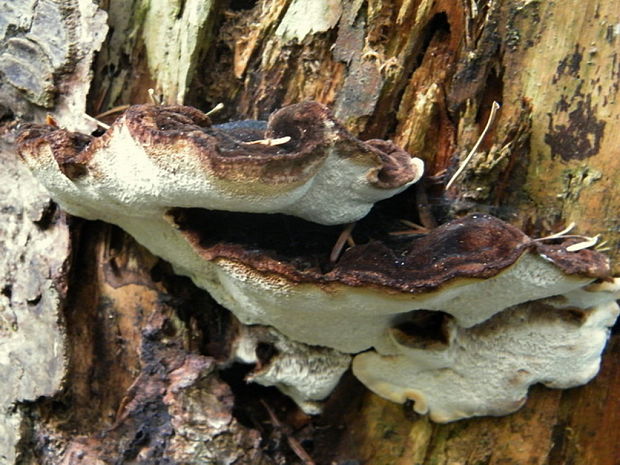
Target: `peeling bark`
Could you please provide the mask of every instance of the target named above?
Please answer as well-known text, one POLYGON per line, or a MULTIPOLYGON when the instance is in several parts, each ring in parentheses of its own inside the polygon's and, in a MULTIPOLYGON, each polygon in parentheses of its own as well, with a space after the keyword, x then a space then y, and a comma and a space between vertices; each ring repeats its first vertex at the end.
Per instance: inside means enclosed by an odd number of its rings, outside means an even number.
POLYGON ((19 161, 11 143, 11 137, 3 127, 3 140, 0 146, 0 220, 0 293, 0 377, 2 384, 0 391, 0 463, 14 463, 18 455, 18 442, 28 440, 28 404, 42 397, 52 397, 58 393, 66 373, 67 354, 65 328, 62 310, 65 301, 71 249, 66 215, 57 209, 45 191, 19 161))
POLYGON ((46 113, 52 114, 59 123, 73 130, 86 130, 93 125, 83 118, 86 107, 86 97, 90 87, 91 67, 94 55, 101 45, 107 33, 106 14, 91 0, 73 0, 69 1, 49 0, 19 0, 0 2, 0 106, 7 108, 14 114, 30 120, 44 118, 46 113))

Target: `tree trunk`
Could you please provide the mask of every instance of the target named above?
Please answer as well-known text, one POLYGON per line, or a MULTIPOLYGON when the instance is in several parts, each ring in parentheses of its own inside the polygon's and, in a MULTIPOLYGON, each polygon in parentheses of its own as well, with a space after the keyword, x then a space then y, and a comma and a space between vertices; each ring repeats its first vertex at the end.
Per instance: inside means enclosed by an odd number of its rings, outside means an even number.
MULTIPOLYGON (((72 218, 58 210, 15 155, 14 132, 20 120, 42 120, 47 112, 68 129, 94 130, 85 112, 109 124, 127 104, 147 103, 151 87, 162 102, 190 104, 206 111, 222 101, 225 109, 213 116, 217 121, 264 117, 283 105, 311 99, 328 105, 349 130, 363 139, 388 138, 425 161, 429 209, 441 220, 475 211, 489 212, 523 229, 529 236, 542 237, 575 221, 579 234, 604 236, 616 274, 620 273, 620 194, 616 187, 620 174, 620 59, 620 9, 617 2, 508 0, 494 1, 410 0, 102 0, 98 6, 93 0, 0 2, 0 97, 3 138, 0 155, 1 250, 0 271, 0 464, 208 463, 427 464, 580 464, 615 465, 620 464, 620 336, 612 334, 598 377, 584 387, 561 391, 535 386, 521 411, 502 418, 488 417, 437 425, 367 391, 347 373, 320 417, 307 417, 275 390, 243 383, 246 367, 226 362, 226 345, 239 326, 226 310, 114 226, 72 218), (501 103, 501 111, 470 163, 449 190, 444 183, 473 147, 487 121, 494 101, 501 103)), ((414 188, 398 196, 404 219, 420 220, 414 188)))

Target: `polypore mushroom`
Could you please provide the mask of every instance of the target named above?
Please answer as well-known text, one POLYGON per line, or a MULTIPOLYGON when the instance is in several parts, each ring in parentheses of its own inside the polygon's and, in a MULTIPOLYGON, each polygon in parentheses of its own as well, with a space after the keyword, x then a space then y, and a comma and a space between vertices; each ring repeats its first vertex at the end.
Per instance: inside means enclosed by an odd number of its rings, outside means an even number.
MULTIPOLYGON (((191 276, 198 286, 206 289, 245 324, 260 324, 273 326, 291 339, 313 345, 327 346, 348 353, 356 353, 373 347, 385 354, 395 352, 387 329, 419 310, 442 311, 452 316, 460 327, 469 327, 479 324, 505 309, 524 302, 563 294, 609 276, 609 266, 604 256, 590 250, 569 253, 556 246, 544 245, 531 239, 516 228, 488 215, 474 215, 445 224, 425 236, 389 245, 378 241, 349 248, 328 272, 318 257, 303 254, 302 238, 286 230, 286 236, 299 245, 291 250, 266 250, 257 237, 246 236, 246 243, 231 243, 233 231, 222 232, 215 224, 235 224, 233 219, 215 221, 213 214, 197 211, 173 210, 169 217, 177 237, 178 250, 188 246, 183 255, 183 261, 170 257, 179 272, 191 276)), ((276 218, 251 219, 272 242, 277 232, 276 218)), ((246 231, 250 224, 237 223, 235 229, 246 231)), ((153 251, 160 244, 152 244, 153 251)))
MULTIPOLYGON (((348 248, 337 263, 329 263, 329 250, 340 230, 281 215, 249 215, 214 210, 285 213, 325 224, 351 221, 364 215, 376 200, 395 194, 420 176, 421 165, 386 141, 361 143, 348 134, 318 104, 305 104, 276 111, 266 127, 256 122, 212 127, 202 114, 186 107, 134 107, 98 140, 55 129, 32 128, 21 134, 21 155, 58 202, 75 215, 117 223, 155 254, 171 262, 176 272, 188 276, 246 324, 271 326, 295 343, 281 345, 291 352, 307 352, 303 344, 325 347, 349 354, 367 352, 356 357, 354 372, 377 393, 395 401, 416 400, 416 409, 442 422, 470 415, 509 413, 517 407, 530 383, 565 386, 586 382, 598 366, 608 327, 617 315, 617 282, 608 291, 600 282, 610 279, 609 261, 600 253, 563 244, 548 245, 530 238, 516 228, 488 215, 473 215, 447 223, 424 236, 403 240, 370 240, 365 244, 348 248), (573 377, 559 376, 568 349, 556 345, 569 339, 545 337, 551 331, 570 334, 580 356, 573 357, 573 377), (537 361, 502 363, 503 349, 523 354, 522 346, 512 339, 519 336, 536 350, 537 361), (477 382, 487 384, 478 404, 446 383, 440 391, 441 379, 462 376, 462 389, 474 389, 477 382), (585 315, 579 325, 565 327, 566 308, 585 315), (494 369, 478 369, 474 360, 483 361, 494 369), (506 379, 516 387, 505 389, 506 379), (524 334, 535 333, 528 342, 524 334)), ((342 371, 339 364, 309 391, 278 368, 300 358, 289 354, 270 373, 257 371, 255 379, 283 387, 302 405, 322 397, 342 371)), ((239 347, 238 358, 253 362, 260 361, 253 352, 239 347)), ((310 376, 322 377, 316 369, 310 376)))
POLYGON ((390 336, 398 354, 383 355, 376 351, 370 351, 357 355, 353 362, 353 372, 364 384, 380 396, 396 402, 414 401, 413 409, 420 414, 430 414, 430 418, 437 422, 447 422, 479 415, 503 415, 513 412, 524 404, 529 385, 540 383, 552 388, 566 388, 584 384, 598 373, 601 353, 619 311, 615 299, 620 298, 620 279, 610 283, 599 283, 555 297, 526 303, 509 308, 473 328, 461 328, 446 314, 436 315, 430 327, 416 321, 404 322, 391 328, 390 336))
POLYGON ((324 224, 336 224, 354 221, 366 215, 376 201, 391 197, 419 179, 423 170, 423 163, 389 142, 377 140, 362 142, 351 135, 332 117, 326 107, 313 101, 286 107, 272 114, 268 122, 250 121, 214 126, 206 115, 191 107, 142 105, 131 107, 100 137, 96 138, 48 126, 27 128, 20 136, 20 153, 31 169, 63 208, 78 216, 103 219, 114 223, 117 216, 146 217, 161 216, 169 207, 196 207, 222 210, 269 213, 286 213, 324 224))
POLYGON ((319 414, 322 407, 321 401, 328 397, 339 381, 344 372, 348 369, 351 362, 351 356, 325 347, 311 346, 290 340, 272 328, 256 325, 242 326, 239 333, 233 342, 232 353, 236 360, 248 364, 255 364, 254 368, 245 379, 266 386, 274 386, 294 400, 306 414, 319 414))

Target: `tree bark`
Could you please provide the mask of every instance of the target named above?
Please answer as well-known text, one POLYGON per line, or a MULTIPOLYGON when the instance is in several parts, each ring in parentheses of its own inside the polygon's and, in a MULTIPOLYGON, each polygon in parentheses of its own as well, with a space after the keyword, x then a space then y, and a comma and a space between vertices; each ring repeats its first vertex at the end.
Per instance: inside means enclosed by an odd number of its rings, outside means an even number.
MULTIPOLYGON (((363 138, 388 138, 425 161, 428 208, 441 220, 475 211, 489 212, 540 238, 575 221, 578 234, 603 235, 616 273, 620 273, 620 193, 616 187, 620 174, 619 61, 620 13, 617 3, 594 0, 543 2, 532 0, 401 0, 129 0, 20 1, 0 4, 0 96, 3 142, 0 151, 0 243, 3 251, 0 263, 0 464, 198 463, 310 463, 304 449, 317 464, 580 464, 617 465, 620 461, 620 338, 612 334, 599 376, 584 387, 563 391, 534 386, 523 409, 502 419, 487 417, 440 425, 412 415, 410 409, 378 398, 347 374, 319 417, 308 418, 276 391, 243 383, 244 368, 226 362, 226 344, 238 326, 233 316, 114 226, 66 217, 18 161, 12 143, 20 120, 42 120, 48 112, 68 129, 95 129, 84 113, 111 123, 124 105, 148 102, 150 87, 163 102, 191 104, 205 111, 224 103, 215 120, 262 118, 283 105, 313 99, 328 105, 349 130, 363 138), (477 141, 495 100, 501 104, 500 113, 469 165, 448 191, 444 184, 477 141)), ((418 199, 413 188, 399 196, 403 218, 420 221, 418 199)))

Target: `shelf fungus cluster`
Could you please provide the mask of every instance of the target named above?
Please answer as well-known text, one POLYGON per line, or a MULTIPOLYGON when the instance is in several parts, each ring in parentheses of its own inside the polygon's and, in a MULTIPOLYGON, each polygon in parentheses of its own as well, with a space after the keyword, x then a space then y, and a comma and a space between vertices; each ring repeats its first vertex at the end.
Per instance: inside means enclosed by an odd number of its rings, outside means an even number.
POLYGON ((314 412, 352 362, 353 373, 376 394, 397 402, 414 401, 414 409, 440 423, 477 415, 499 415, 513 412, 523 404, 529 386, 536 383, 562 388, 584 384, 596 374, 607 337, 619 311, 620 281, 611 277, 608 259, 597 251, 571 245, 571 239, 535 241, 516 228, 488 215, 475 215, 453 220, 423 235, 403 237, 384 234, 388 220, 367 215, 375 202, 396 195, 421 177, 424 164, 386 140, 360 141, 346 131, 321 104, 305 102, 276 111, 267 122, 251 121, 214 125, 200 111, 184 106, 133 106, 100 137, 71 133, 53 126, 28 126, 19 137, 20 155, 62 208, 74 215, 116 223, 157 255, 170 262, 177 273, 187 275, 248 326, 233 349, 238 360, 258 365, 249 378, 263 384, 278 386, 307 411, 314 412), (364 243, 350 246, 335 263, 329 260, 330 251, 344 224, 362 219, 355 230, 364 243), (267 343, 276 348, 277 355, 265 358, 258 353, 267 343))

